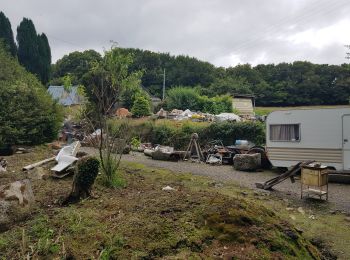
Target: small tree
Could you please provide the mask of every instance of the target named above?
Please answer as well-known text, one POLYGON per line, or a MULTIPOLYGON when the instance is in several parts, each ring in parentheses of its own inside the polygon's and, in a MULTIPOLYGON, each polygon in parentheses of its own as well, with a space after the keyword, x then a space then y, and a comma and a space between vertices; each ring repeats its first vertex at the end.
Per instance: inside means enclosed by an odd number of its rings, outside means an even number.
POLYGON ((90 127, 98 133, 98 137, 93 139, 99 151, 99 157, 101 164, 101 169, 104 174, 105 183, 109 186, 116 186, 118 183, 117 172, 124 149, 130 138, 130 134, 128 122, 120 120, 119 121, 111 120, 116 103, 120 101, 120 96, 121 92, 129 82, 135 80, 136 75, 141 75, 137 72, 130 74, 128 68, 132 62, 132 56, 123 54, 119 48, 113 48, 105 52, 104 56, 100 62, 95 62, 92 66, 91 70, 84 76, 84 83, 87 95, 90 102, 86 111, 86 117, 90 123, 90 127))
POLYGON ((143 95, 138 95, 135 99, 134 103, 131 110, 132 114, 136 117, 140 117, 147 116, 151 114, 151 110, 150 101, 143 95))

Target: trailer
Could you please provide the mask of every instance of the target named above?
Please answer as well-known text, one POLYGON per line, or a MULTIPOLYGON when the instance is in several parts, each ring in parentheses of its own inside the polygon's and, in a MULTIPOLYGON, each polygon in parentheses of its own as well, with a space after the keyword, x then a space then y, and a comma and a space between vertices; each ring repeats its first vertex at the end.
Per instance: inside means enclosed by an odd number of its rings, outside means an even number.
POLYGON ((272 112, 267 116, 266 123, 266 148, 268 156, 273 166, 278 167, 290 167, 302 161, 314 160, 328 166, 338 172, 350 173, 350 107, 344 107, 342 108, 308 109, 286 110, 272 112))

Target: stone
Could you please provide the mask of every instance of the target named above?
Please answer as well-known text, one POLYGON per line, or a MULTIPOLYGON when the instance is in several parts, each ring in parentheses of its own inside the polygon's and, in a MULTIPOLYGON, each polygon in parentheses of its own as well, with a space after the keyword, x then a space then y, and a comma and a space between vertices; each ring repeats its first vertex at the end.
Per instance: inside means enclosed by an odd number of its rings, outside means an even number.
POLYGON ((49 176, 43 167, 36 167, 33 169, 28 171, 28 177, 33 180, 38 180, 47 179, 49 176))
POLYGON ((16 222, 19 221, 29 215, 35 202, 34 195, 32 189, 30 179, 18 181, 12 183, 0 186, 0 231, 4 231, 10 228, 11 225, 16 222))
POLYGON ((164 191, 175 191, 175 189, 169 186, 166 186, 161 189, 164 191))
POLYGON ((350 222, 350 217, 345 217, 344 220, 348 222, 350 222))
POLYGON ((2 158, 0 158, 0 173, 2 172, 6 172, 7 170, 7 166, 8 164, 6 159, 2 158))
POLYGON ((259 153, 255 153, 257 154, 236 154, 233 159, 233 163, 234 167, 236 170, 245 171, 254 171, 261 167, 261 154, 259 153))
POLYGON ((303 215, 305 214, 305 212, 302 207, 300 207, 296 210, 303 215))

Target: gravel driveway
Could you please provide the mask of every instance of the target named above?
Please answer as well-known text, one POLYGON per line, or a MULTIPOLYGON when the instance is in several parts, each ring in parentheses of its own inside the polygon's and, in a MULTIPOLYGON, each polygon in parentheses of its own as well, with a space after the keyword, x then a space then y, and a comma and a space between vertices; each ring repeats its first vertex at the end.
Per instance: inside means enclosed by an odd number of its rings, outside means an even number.
MULTIPOLYGON (((278 175, 272 171, 254 172, 243 172, 234 170, 232 166, 225 165, 219 166, 212 166, 205 164, 199 163, 183 162, 185 161, 174 162, 154 160, 145 156, 141 153, 131 153, 131 154, 123 156, 122 160, 125 161, 135 162, 143 164, 147 166, 158 168, 164 168, 175 172, 190 173, 195 175, 206 176, 220 182, 234 182, 240 186, 249 188, 256 189, 255 184, 257 182, 264 182, 278 175)), ((350 213, 350 185, 330 183, 329 186, 329 208, 333 210, 338 210, 350 213)), ((283 182, 275 186, 272 192, 275 195, 293 200, 300 203, 300 183, 297 179, 293 185, 290 180, 288 179, 283 182)), ((93 153, 93 151, 89 148, 84 147, 84 152, 93 153)))

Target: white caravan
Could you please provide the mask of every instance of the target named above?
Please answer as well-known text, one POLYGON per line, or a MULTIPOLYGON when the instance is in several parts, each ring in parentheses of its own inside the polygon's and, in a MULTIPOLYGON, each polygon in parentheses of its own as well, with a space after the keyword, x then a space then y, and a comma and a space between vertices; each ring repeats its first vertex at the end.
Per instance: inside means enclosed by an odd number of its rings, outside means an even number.
POLYGON ((274 111, 267 116, 266 123, 266 145, 268 156, 273 166, 280 167, 289 167, 301 161, 314 160, 328 166, 333 167, 338 171, 350 171, 350 107, 342 108, 316 109, 304 109, 294 110, 274 111))

